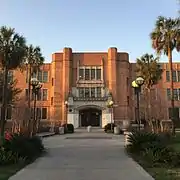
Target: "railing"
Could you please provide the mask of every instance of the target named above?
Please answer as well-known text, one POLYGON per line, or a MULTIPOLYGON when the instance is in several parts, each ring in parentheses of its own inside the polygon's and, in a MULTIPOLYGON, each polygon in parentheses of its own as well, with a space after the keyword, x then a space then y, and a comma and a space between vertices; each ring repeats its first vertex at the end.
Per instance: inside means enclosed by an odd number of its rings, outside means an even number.
POLYGON ((109 98, 107 97, 74 97, 74 99, 73 97, 74 101, 105 101, 109 98))

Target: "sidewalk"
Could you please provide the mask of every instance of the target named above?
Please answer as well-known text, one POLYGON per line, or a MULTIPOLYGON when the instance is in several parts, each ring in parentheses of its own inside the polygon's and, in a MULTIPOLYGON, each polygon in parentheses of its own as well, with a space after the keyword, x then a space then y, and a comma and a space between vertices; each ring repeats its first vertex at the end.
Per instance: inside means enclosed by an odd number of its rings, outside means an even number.
POLYGON ((78 132, 76 133, 50 137, 44 139, 44 145, 48 148, 49 152, 45 157, 40 158, 32 164, 28 166, 24 169, 19 172, 14 176, 9 179, 11 180, 102 180, 152 180, 154 179, 141 168, 141 167, 125 154, 124 149, 124 136, 118 136, 97 132, 88 133, 86 132, 78 132))

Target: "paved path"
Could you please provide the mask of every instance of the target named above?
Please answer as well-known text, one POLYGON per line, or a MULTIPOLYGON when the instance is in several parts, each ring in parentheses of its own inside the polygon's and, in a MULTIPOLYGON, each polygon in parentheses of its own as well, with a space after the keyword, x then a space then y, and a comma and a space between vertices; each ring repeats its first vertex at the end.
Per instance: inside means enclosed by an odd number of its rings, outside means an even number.
POLYGON ((24 169, 19 172, 14 176, 9 179, 12 180, 122 180, 152 180, 152 178, 133 161, 125 155, 124 150, 124 141, 123 136, 117 136, 107 135, 103 133, 82 133, 78 132, 71 135, 66 135, 56 136, 50 137, 44 140, 45 146, 49 149, 49 153, 44 157, 40 158, 34 163, 28 166, 24 169))

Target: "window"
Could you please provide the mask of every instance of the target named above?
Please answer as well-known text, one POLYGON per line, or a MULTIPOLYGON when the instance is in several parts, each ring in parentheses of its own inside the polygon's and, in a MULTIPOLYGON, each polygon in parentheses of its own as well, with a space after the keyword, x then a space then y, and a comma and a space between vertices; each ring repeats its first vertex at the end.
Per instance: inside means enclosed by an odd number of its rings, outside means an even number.
POLYGON ((167 90, 167 100, 171 100, 171 91, 169 87, 167 90))
POLYGON ((43 81, 41 82, 46 83, 48 82, 48 71, 43 71, 43 81))
POLYGON ((79 88, 79 97, 84 97, 84 88, 79 88))
POLYGON ((173 89, 174 99, 176 102, 179 98, 178 97, 179 92, 178 94, 178 89, 173 89))
MULTIPOLYGON (((36 110, 36 118, 39 119, 47 119, 48 117, 48 112, 47 109, 48 111, 47 107, 42 107, 44 108, 40 107, 37 107, 36 110)), ((34 115, 33 112, 34 114, 34 110, 32 107, 31 109, 31 118, 32 120, 34 115)))
POLYGON ((52 78, 52 86, 54 86, 54 78, 52 78))
POLYGON ((90 97, 90 93, 89 88, 85 88, 85 97, 90 97))
POLYGON ((129 96, 127 96, 127 104, 129 107, 129 96))
POLYGON ((101 69, 97 69, 96 72, 96 78, 97 80, 101 80, 101 69))
POLYGON ((173 70, 172 75, 173 82, 177 82, 177 80, 176 71, 174 71, 173 70))
POLYGON ((99 87, 97 87, 97 97, 101 97, 101 88, 99 87))
MULTIPOLYGON (((36 97, 37 100, 40 101, 42 100, 42 90, 39 90, 36 97)), ((34 98, 34 93, 33 96, 34 98)))
POLYGON ((83 80, 84 78, 84 69, 79 69, 79 80, 83 80))
POLYGON ((6 116, 7 121, 8 120, 12 118, 12 107, 8 107, 7 109, 6 116))
POLYGON ((166 81, 169 82, 170 80, 170 72, 168 71, 166 71, 166 81))
POLYGON ((95 80, 96 76, 95 78, 95 69, 93 67, 91 70, 91 80, 95 80))
POLYGON ((46 96, 48 96, 47 92, 48 94, 47 90, 48 91, 47 89, 43 89, 42 92, 42 99, 43 101, 47 101, 48 97, 46 96))
POLYGON ((91 97, 95 97, 95 88, 91 88, 91 97))
POLYGON ((47 119, 47 108, 42 108, 42 114, 41 119, 47 119))
POLYGON ((90 80, 90 69, 85 69, 85 80, 90 80))
POLYGON ((177 71, 178 77, 178 82, 180 82, 180 71, 177 71))
POLYGON ((53 105, 54 98, 52 96, 51 99, 51 105, 53 105))
MULTIPOLYGON (((40 82, 45 83, 49 82, 48 81, 48 71, 40 71, 36 72, 33 72, 32 77, 33 78, 37 78, 40 82)), ((28 82, 28 72, 27 70, 26 77, 26 82, 28 82)))
POLYGON ((179 118, 179 108, 175 108, 171 109, 173 108, 168 108, 169 118, 170 119, 175 118, 173 119, 178 120, 179 118))
POLYGON ((38 74, 37 78, 40 82, 44 82, 41 80, 43 80, 43 76, 42 71, 39 71, 38 74))

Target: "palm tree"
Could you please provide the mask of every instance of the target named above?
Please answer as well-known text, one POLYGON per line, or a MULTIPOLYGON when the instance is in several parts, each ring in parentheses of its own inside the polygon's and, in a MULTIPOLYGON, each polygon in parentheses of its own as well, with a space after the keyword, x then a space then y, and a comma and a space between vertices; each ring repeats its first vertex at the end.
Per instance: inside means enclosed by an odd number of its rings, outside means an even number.
MULTIPOLYGON (((27 66, 27 72, 28 78, 27 76, 28 84, 28 107, 30 111, 31 105, 30 107, 31 95, 31 80, 33 73, 37 73, 40 69, 40 67, 44 62, 44 57, 42 55, 40 47, 36 46, 38 47, 33 47, 33 45, 28 45, 30 46, 26 47, 26 55, 25 62, 27 66)), ((31 131, 31 127, 30 118, 28 124, 29 131, 31 131)))
POLYGON ((136 70, 137 76, 139 76, 143 77, 144 81, 144 85, 146 90, 147 90, 148 94, 148 121, 149 123, 151 119, 150 115, 151 111, 151 107, 150 96, 151 88, 158 83, 162 76, 162 72, 163 72, 161 67, 159 63, 159 58, 157 57, 155 57, 151 54, 145 54, 139 58, 137 58, 136 66, 136 70))
MULTIPOLYGON (((156 51, 159 54, 163 53, 167 56, 168 56, 169 63, 170 79, 171 97, 172 117, 173 123, 174 121, 174 95, 173 88, 174 90, 173 73, 172 52, 176 49, 178 51, 180 51, 180 20, 179 18, 175 19, 168 18, 160 16, 156 19, 155 28, 153 31, 150 35, 152 42, 152 46, 156 51)), ((175 127, 173 127, 173 131, 175 134, 175 127)))
POLYGON ((24 61, 25 51, 26 41, 24 37, 22 36, 21 36, 15 32, 15 29, 9 27, 3 26, 0 29, 0 64, 1 64, 4 76, 4 81, 3 79, 4 84, 3 89, 3 93, 1 117, 1 135, 3 138, 4 134, 4 129, 6 120, 7 102, 7 94, 8 78, 8 74, 9 70, 18 68, 24 61))

